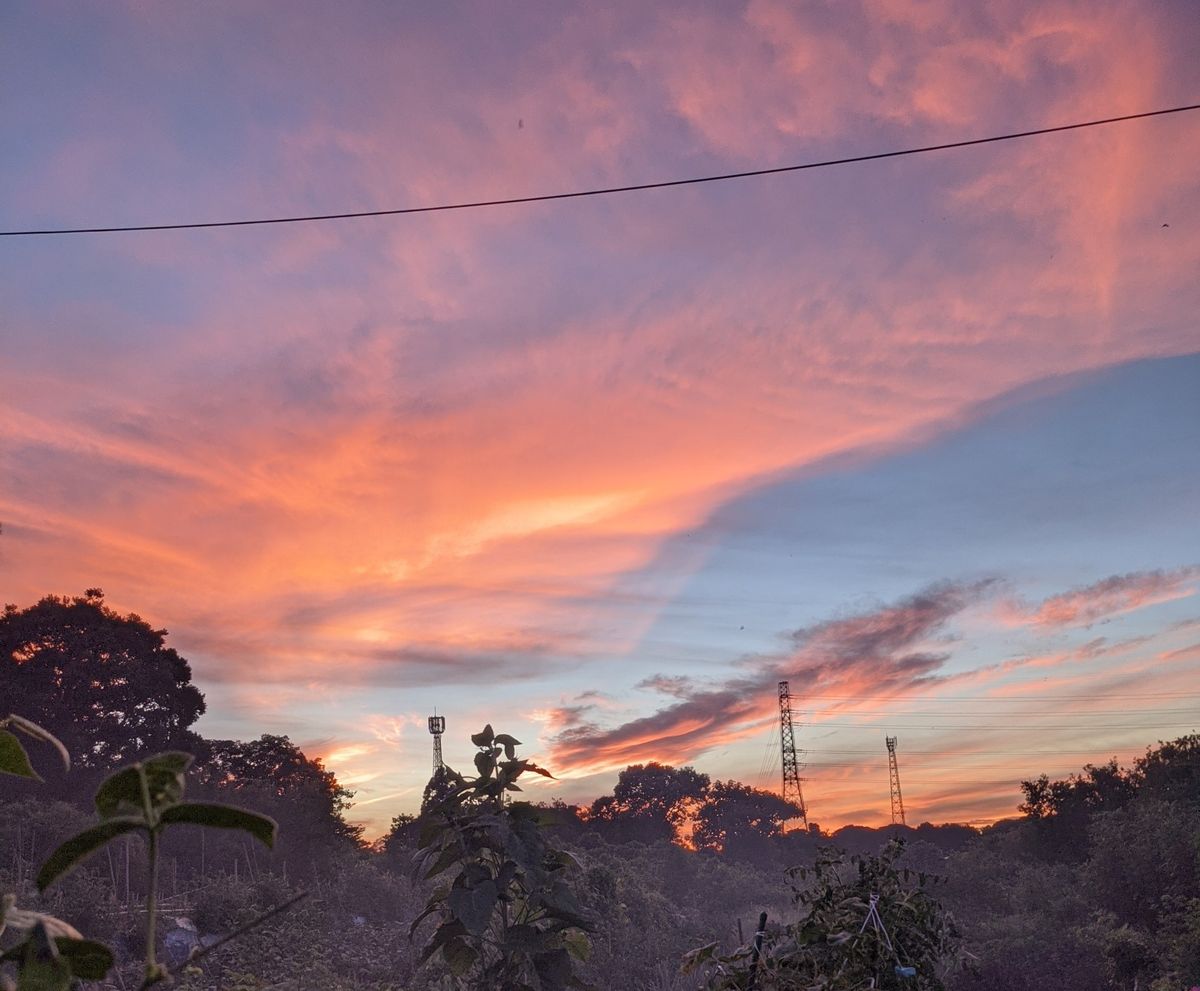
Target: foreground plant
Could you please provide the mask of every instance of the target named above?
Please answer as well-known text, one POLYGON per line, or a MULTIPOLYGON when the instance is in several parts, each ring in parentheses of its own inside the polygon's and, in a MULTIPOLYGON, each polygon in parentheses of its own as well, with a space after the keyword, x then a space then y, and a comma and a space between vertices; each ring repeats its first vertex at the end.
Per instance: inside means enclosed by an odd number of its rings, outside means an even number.
POLYGON ((849 991, 866 987, 899 991, 944 991, 943 976, 962 956, 953 923, 929 890, 939 879, 895 865, 904 847, 901 841, 892 841, 878 857, 853 856, 847 860, 842 853, 822 851, 813 868, 789 868, 793 898, 803 913, 798 922, 766 933, 759 954, 752 946, 721 956, 715 943, 696 949, 685 957, 683 972, 706 971, 710 991, 753 989, 760 991, 849 991))
POLYGON ((528 771, 552 778, 548 771, 515 755, 520 742, 507 734, 495 734, 490 724, 470 739, 478 748, 474 761, 478 776, 468 779, 446 768, 448 788, 444 798, 429 811, 419 839, 418 861, 426 879, 442 878, 411 930, 414 934, 423 921, 432 916, 439 922, 421 956, 422 962, 440 952, 456 984, 470 988, 555 991, 587 987, 575 973, 574 961, 587 959, 591 948, 587 933, 592 925, 567 880, 568 872, 576 864, 569 854, 552 848, 545 836, 546 812, 525 801, 507 802, 508 793, 521 791, 518 779, 528 771))
MULTIPOLYGON (((163 832, 170 826, 187 824, 245 831, 270 847, 275 842, 276 824, 269 818, 233 806, 183 801, 184 774, 194 759, 186 753, 168 752, 119 770, 102 782, 94 801, 101 822, 62 843, 42 865, 35 882, 41 892, 115 838, 135 832, 144 838, 148 852, 148 875, 146 891, 146 957, 141 989, 147 989, 170 976, 156 958, 158 879, 158 854, 163 832)), ((105 945, 85 938, 66 922, 49 915, 17 908, 15 894, 6 894, 0 902, 0 933, 10 928, 24 938, 0 956, 0 963, 16 964, 16 984, 0 973, 0 988, 4 991, 67 991, 74 980, 102 980, 114 964, 113 954, 105 945)), ((69 769, 69 757, 61 742, 39 725, 15 714, 0 720, 0 773, 40 780, 20 739, 10 729, 53 746, 69 769)))
MULTIPOLYGON (((102 979, 113 965, 113 955, 103 944, 86 939, 68 923, 47 914, 18 908, 15 895, 10 893, 0 897, 0 935, 9 930, 23 937, 18 943, 0 955, 0 963, 16 963, 19 983, 15 984, 6 976, 0 974, 0 988, 24 991, 55 991, 67 988, 73 978, 102 979)), ((19 715, 12 714, 0 719, 0 773, 41 781, 19 736, 13 730, 27 738, 50 744, 56 751, 66 769, 70 769, 70 758, 63 744, 43 727, 19 715)))
POLYGON ((16 714, 11 714, 0 719, 0 773, 41 781, 41 777, 35 771, 20 738, 12 730, 17 731, 29 738, 50 744, 56 750, 66 769, 70 770, 70 757, 64 745, 51 733, 36 723, 16 714))

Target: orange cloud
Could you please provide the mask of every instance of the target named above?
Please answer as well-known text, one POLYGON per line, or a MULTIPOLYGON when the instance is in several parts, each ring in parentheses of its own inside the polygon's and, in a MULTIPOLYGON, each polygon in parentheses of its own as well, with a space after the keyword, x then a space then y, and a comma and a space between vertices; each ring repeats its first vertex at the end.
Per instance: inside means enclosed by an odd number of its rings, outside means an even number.
POLYGON ((654 679, 645 684, 677 700, 655 713, 609 729, 580 720, 558 732, 550 749, 556 765, 571 774, 589 774, 650 760, 683 764, 710 750, 757 734, 776 718, 775 682, 788 678, 799 696, 821 694, 851 698, 868 693, 901 696, 939 684, 938 672, 947 657, 920 649, 946 622, 984 594, 991 585, 990 581, 967 585, 942 584, 895 604, 794 632, 791 637, 796 649, 790 656, 753 659, 747 666, 751 672, 710 689, 675 679, 654 679))
MULTIPOLYGON (((461 684, 484 672, 566 697, 596 679, 641 680, 640 636, 706 551, 698 546, 671 577, 633 595, 622 583, 726 500, 772 474, 867 446, 884 449, 1031 380, 1194 348, 1200 225, 1176 220, 1193 216, 1200 130, 1180 118, 885 165, 542 207, 349 224, 76 241, 49 260, 35 248, 6 267, 0 498, 6 600, 104 585, 113 603, 163 622, 205 686, 223 692, 245 722, 282 719, 313 683, 341 706, 355 689, 461 684)), ((479 11, 488 46, 448 50, 437 19, 386 20, 368 30, 351 18, 264 20, 250 33, 182 6, 111 14, 119 35, 97 35, 96 52, 121 64, 27 170, 4 174, 11 202, 45 218, 199 218, 406 205, 660 178, 911 144, 1177 102, 1193 63, 1166 13, 1060 3, 996 3, 986 19, 944 0, 819 8, 756 0, 745 5, 683 10, 635 5, 526 21, 479 11), (216 110, 229 145, 198 149, 180 108, 221 97, 223 82, 237 97, 216 110), (212 79, 212 51, 235 52, 251 36, 254 57, 229 60, 231 79, 212 79)), ((756 694, 775 674, 757 671, 755 688, 683 699, 664 727, 638 726, 573 759, 610 767, 633 754, 683 760, 705 741, 734 743, 772 714, 756 694)), ((857 669, 835 657, 812 678, 849 696, 877 677, 898 694, 949 673, 915 647, 907 664, 857 669)), ((1052 606, 1061 615, 1134 603, 1132 593, 1052 606)))

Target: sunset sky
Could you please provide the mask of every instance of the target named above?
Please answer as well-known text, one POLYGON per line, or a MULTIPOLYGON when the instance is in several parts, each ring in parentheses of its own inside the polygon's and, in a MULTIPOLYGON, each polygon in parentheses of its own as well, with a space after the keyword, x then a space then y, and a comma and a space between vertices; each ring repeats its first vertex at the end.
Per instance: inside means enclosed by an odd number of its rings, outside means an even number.
MULTIPOLYGON (((896 735, 909 820, 985 822, 1015 813, 1021 777, 1065 773, 1200 727, 1200 112, 828 170, 577 200, 418 216, 196 231, 0 239, 0 603, 102 587, 110 605, 166 628, 208 700, 199 731, 218 738, 287 733, 357 792, 352 817, 377 835, 397 811, 414 811, 431 767, 426 715, 445 714, 449 763, 470 766, 469 734, 489 720, 560 777, 531 788, 535 798, 594 799, 627 764, 657 759, 778 789, 777 680, 791 679, 811 819, 827 828, 888 818, 885 734, 896 735)), ((5 3, 0 14, 0 229, 151 224, 395 208, 663 180, 877 152, 1200 102, 1200 17, 1193 2, 733 1, 707 4, 5 3)))

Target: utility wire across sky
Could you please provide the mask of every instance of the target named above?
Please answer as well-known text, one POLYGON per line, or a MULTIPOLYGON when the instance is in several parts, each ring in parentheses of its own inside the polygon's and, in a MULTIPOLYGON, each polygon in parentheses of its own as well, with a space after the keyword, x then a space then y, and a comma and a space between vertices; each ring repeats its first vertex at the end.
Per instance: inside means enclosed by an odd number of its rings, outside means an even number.
POLYGON ((234 220, 133 225, 11 230, 0 231, 0 236, 11 237, 138 232, 255 226, 345 220, 464 210, 555 201, 669 188, 825 168, 969 147, 1200 110, 1200 103, 945 143, 768 168, 663 181, 498 199, 469 201, 392 209, 234 220))

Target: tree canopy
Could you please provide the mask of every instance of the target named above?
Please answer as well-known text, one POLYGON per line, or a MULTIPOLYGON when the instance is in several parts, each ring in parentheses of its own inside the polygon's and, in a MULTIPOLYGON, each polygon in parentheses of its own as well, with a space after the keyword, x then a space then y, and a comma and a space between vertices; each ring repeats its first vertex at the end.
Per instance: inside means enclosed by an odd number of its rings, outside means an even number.
POLYGON ((284 854, 347 849, 358 842, 362 828, 348 824, 343 817, 354 793, 339 785, 334 775, 317 760, 308 757, 286 736, 265 735, 254 741, 203 741, 197 772, 199 785, 211 795, 223 801, 233 801, 288 823, 287 833, 279 848, 284 854))
POLYGON ((774 793, 758 790, 733 780, 716 782, 708 789, 706 799, 697 812, 692 840, 696 847, 737 856, 753 857, 763 846, 765 841, 783 834, 784 823, 800 815, 799 807, 774 793))
POLYGON ((189 663, 165 643, 166 631, 153 628, 136 614, 122 615, 106 606, 100 589, 88 589, 82 597, 48 596, 24 610, 8 604, 0 616, 0 694, 4 707, 46 727, 68 747, 77 768, 99 772, 155 751, 194 748, 197 738, 190 728, 205 710, 204 696, 192 683, 189 663))
POLYGON ((680 828, 704 799, 710 778, 691 767, 678 768, 654 762, 643 765, 631 765, 620 773, 612 795, 599 798, 591 805, 590 818, 608 824, 615 839, 648 842, 677 839, 680 828))

